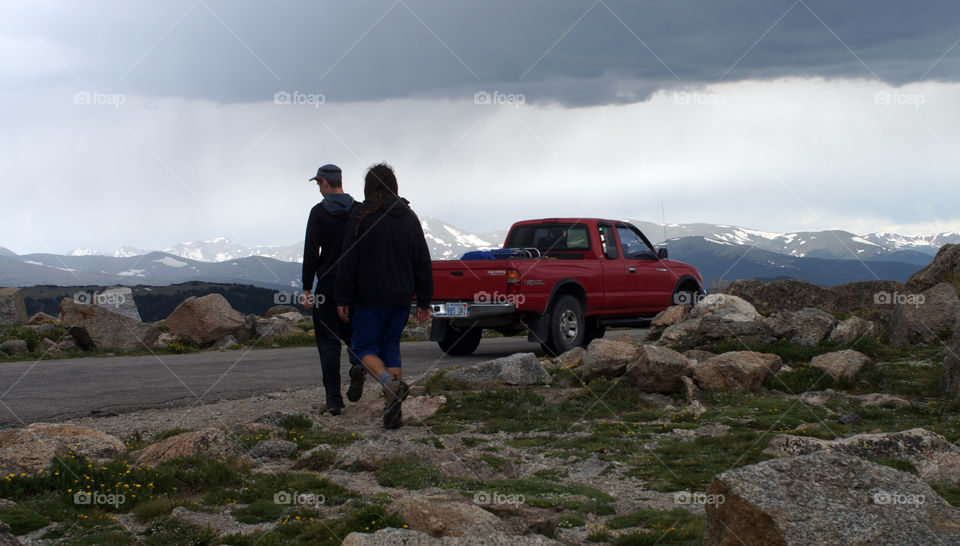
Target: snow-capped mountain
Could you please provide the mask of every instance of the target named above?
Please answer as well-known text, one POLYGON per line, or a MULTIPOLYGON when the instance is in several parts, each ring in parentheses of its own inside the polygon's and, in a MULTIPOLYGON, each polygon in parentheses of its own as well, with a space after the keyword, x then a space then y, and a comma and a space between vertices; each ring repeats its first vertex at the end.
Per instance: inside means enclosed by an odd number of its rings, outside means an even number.
POLYGON ((930 254, 934 254, 940 247, 946 244, 956 244, 960 243, 960 232, 946 232, 937 234, 930 236, 906 236, 894 233, 880 232, 864 236, 864 239, 889 248, 893 248, 905 250, 914 250, 930 254))
MULTIPOLYGON (((183 242, 160 251, 169 254, 183 258, 203 262, 220 262, 256 256, 267 257, 286 262, 298 262, 302 261, 303 242, 284 246, 266 246, 248 247, 233 242, 225 238, 221 237, 209 240, 192 242, 183 242)), ((77 249, 72 252, 70 256, 107 256, 121 258, 139 256, 155 251, 126 246, 110 253, 99 252, 87 249, 77 249)))
POLYGON ((507 230, 482 234, 473 234, 460 229, 435 218, 429 217, 421 220, 421 224, 432 258, 437 260, 458 258, 468 251, 501 247, 505 238, 507 230))

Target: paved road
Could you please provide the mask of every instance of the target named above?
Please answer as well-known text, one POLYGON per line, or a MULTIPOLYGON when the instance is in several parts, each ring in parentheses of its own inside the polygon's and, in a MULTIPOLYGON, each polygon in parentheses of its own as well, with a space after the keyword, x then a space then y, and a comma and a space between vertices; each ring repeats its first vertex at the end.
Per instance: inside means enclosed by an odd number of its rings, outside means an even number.
MULTIPOLYGON (((199 399, 203 402, 241 398, 262 393, 321 385, 319 360, 315 347, 244 351, 210 352, 176 355, 65 359, 35 362, 0 363, 0 428, 45 421, 132 411, 150 407, 174 407, 191 405, 199 399)), ((405 377, 412 380, 432 371, 456 365, 461 367, 519 352, 541 352, 538 344, 528 342, 522 337, 484 339, 476 352, 468 357, 445 357, 434 342, 407 342, 402 344, 405 377)), ((626 331, 639 338, 646 330, 626 331)), ((343 366, 345 382, 348 365, 344 354, 343 366)), ((617 330, 613 335, 625 333, 617 330)))

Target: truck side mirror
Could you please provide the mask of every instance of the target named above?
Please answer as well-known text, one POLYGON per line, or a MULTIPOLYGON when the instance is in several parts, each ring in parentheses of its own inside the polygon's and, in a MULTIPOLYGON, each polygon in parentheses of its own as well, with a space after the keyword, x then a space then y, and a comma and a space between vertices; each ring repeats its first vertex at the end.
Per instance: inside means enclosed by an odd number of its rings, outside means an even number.
POLYGON ((668 249, 666 248, 659 248, 658 251, 657 255, 659 259, 667 259, 668 257, 668 249))

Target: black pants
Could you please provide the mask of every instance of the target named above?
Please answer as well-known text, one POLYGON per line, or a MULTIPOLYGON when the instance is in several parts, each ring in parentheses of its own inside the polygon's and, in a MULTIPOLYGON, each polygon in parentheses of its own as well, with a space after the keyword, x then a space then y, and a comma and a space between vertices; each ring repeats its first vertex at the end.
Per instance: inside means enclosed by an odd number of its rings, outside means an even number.
POLYGON ((322 380, 325 391, 327 408, 342 408, 344 404, 341 392, 341 375, 340 371, 341 341, 345 342, 351 364, 360 364, 359 360, 355 356, 350 348, 352 329, 351 323, 344 323, 339 319, 332 289, 324 290, 318 287, 317 299, 313 309, 313 317, 315 336, 321 364, 322 380))

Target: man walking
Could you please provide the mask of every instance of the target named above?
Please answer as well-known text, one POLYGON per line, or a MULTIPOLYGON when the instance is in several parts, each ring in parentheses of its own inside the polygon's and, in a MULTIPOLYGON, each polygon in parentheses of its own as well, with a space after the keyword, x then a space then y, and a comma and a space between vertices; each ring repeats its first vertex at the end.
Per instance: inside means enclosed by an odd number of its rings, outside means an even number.
POLYGON ((312 208, 307 225, 304 245, 302 274, 303 292, 302 304, 305 310, 312 310, 316 342, 321 363, 322 380, 326 398, 326 408, 332 415, 340 415, 344 405, 341 393, 340 359, 341 355, 341 339, 346 343, 351 364, 350 383, 348 398, 352 401, 359 400, 362 390, 364 372, 359 360, 350 349, 352 326, 338 319, 334 292, 338 267, 349 214, 356 205, 354 198, 343 192, 341 168, 327 163, 319 168, 315 177, 308 180, 317 182, 323 200, 312 208), (317 281, 315 295, 311 294, 315 277, 317 281))
POLYGON ((391 167, 383 163, 370 167, 365 177, 364 202, 351 215, 344 243, 344 255, 337 278, 336 295, 340 318, 345 321, 352 317, 354 327, 352 347, 368 372, 382 384, 386 400, 383 426, 393 430, 402 426, 401 404, 410 390, 401 375, 400 337, 409 317, 413 295, 417 298, 417 320, 422 323, 429 318, 430 301, 433 294, 432 264, 420 222, 406 200, 399 197, 396 177, 391 167))

